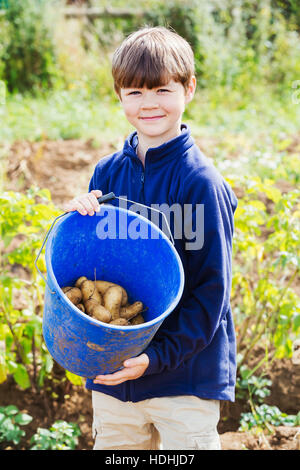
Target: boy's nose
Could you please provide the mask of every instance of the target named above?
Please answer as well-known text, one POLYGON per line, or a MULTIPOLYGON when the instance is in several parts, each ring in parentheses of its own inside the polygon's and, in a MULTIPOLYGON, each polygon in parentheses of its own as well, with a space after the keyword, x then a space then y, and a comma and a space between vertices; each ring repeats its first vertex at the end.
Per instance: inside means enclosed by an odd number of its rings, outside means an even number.
POLYGON ((158 103, 149 100, 144 102, 141 105, 141 109, 157 109, 159 107, 158 103))
POLYGON ((154 109, 159 107, 159 105, 157 101, 153 96, 149 94, 149 95, 146 94, 143 98, 141 105, 141 108, 144 109, 154 109))

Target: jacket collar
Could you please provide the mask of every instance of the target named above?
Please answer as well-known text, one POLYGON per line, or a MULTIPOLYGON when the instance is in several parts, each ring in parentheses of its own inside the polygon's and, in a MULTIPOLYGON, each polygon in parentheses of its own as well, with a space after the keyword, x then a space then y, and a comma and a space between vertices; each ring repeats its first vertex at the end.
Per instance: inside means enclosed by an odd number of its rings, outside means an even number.
MULTIPOLYGON (((191 136, 191 134, 189 126, 185 124, 181 124, 181 134, 178 136, 168 141, 160 146, 153 148, 149 148, 146 153, 145 160, 148 165, 151 161, 153 163, 156 161, 168 160, 171 158, 176 158, 194 144, 194 140, 191 136)), ((131 133, 125 141, 123 149, 123 154, 133 159, 137 159, 139 160, 136 152, 136 148, 138 143, 137 131, 131 133)))

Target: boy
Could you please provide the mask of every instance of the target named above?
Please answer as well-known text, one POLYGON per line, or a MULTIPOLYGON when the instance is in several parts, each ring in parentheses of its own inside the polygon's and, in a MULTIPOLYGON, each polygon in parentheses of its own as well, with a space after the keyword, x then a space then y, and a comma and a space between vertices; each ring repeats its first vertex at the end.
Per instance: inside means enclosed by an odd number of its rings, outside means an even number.
POLYGON ((126 140, 122 150, 101 159, 96 167, 89 186, 89 193, 75 198, 64 208, 68 211, 76 210, 83 215, 92 215, 99 210, 98 196, 112 191, 117 195, 150 206, 154 204, 169 204, 192 205, 192 228, 195 235, 204 230, 203 246, 190 244, 188 250, 185 236, 175 239, 175 246, 183 263, 185 274, 185 289, 179 305, 165 320, 149 345, 140 356, 125 361, 123 369, 111 374, 97 376, 94 380, 87 380, 87 388, 92 390, 94 417, 93 425, 95 440, 94 449, 159 449, 160 444, 163 449, 221 449, 217 428, 220 400, 234 401, 235 376, 236 372, 234 327, 229 300, 231 287, 231 258, 233 227, 233 215, 237 205, 236 197, 229 186, 195 144, 188 127, 180 121, 186 104, 193 99, 196 86, 193 53, 188 43, 174 32, 162 27, 142 29, 130 35, 114 53, 112 68, 115 89, 128 121, 137 129, 126 140), (197 209, 202 203, 204 208, 204 225, 196 227, 197 209))

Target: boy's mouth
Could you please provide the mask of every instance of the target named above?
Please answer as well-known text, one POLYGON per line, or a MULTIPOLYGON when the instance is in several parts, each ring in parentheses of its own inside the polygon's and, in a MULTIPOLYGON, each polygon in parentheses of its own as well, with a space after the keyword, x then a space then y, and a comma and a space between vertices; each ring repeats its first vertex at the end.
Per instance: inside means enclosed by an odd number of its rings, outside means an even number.
POLYGON ((144 117, 143 116, 139 118, 142 120, 147 121, 152 121, 160 119, 166 116, 162 115, 158 115, 160 116, 156 116, 144 117))

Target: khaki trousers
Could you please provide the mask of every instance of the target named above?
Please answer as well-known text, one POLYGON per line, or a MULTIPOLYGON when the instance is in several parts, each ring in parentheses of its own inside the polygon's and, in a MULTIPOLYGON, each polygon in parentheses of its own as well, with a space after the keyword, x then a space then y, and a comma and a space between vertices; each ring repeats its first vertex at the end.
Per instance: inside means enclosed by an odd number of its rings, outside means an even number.
POLYGON ((93 436, 95 440, 94 450, 181 450, 186 449, 221 450, 220 441, 217 429, 220 413, 220 403, 216 400, 206 400, 193 396, 178 396, 151 398, 137 402, 124 402, 100 392, 92 391, 93 413, 93 436))

